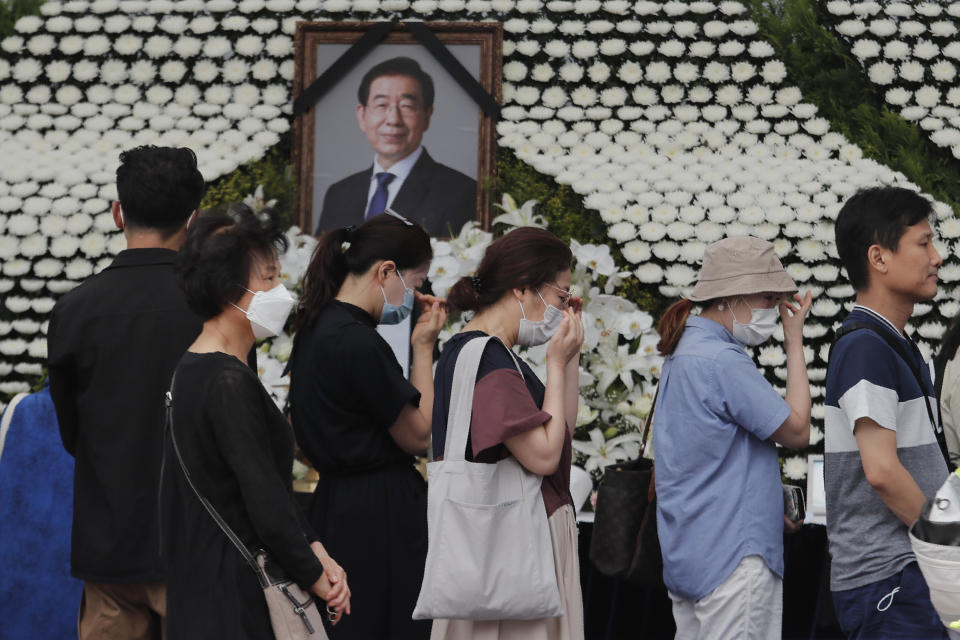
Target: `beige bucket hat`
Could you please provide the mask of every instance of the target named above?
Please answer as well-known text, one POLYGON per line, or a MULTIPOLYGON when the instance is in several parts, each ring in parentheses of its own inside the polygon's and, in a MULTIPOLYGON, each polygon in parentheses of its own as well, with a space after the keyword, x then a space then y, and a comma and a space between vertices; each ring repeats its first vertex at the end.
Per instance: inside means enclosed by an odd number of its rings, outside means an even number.
POLYGON ((787 274, 775 253, 773 243, 751 236, 722 238, 706 247, 698 281, 688 299, 694 302, 699 302, 736 295, 747 295, 764 292, 793 293, 799 290, 791 277, 787 274))

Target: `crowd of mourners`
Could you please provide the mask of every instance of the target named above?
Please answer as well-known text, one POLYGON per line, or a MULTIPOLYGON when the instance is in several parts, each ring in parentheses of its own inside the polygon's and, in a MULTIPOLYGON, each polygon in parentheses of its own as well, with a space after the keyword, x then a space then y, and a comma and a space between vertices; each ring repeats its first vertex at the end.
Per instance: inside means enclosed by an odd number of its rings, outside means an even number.
MULTIPOLYGON (((274 638, 271 618, 257 574, 211 514, 214 509, 246 549, 263 550, 288 578, 321 601, 325 634, 334 639, 584 639, 575 506, 570 494, 571 444, 578 411, 583 301, 571 292, 572 255, 568 245, 545 229, 521 226, 492 241, 474 274, 458 281, 443 299, 430 294, 431 241, 424 228, 392 210, 320 236, 297 301, 281 282, 279 257, 287 242, 278 216, 234 206, 228 213, 199 213, 205 183, 190 149, 141 147, 121 153, 113 218, 128 244, 109 267, 59 299, 48 331, 50 385, 64 446, 76 458, 71 572, 84 583, 78 626, 80 638, 274 638), (549 526, 561 615, 536 619, 469 619, 475 603, 464 601, 462 618, 414 620, 428 550, 427 483, 415 466, 417 458, 443 459, 458 360, 472 341, 486 338, 474 384, 465 462, 493 465, 510 458, 541 479, 543 515, 549 526), (295 326, 288 406, 282 413, 261 384, 256 371, 256 340, 280 334, 290 321, 295 326), (308 509, 302 511, 290 484, 296 446, 320 475, 308 509), (407 372, 376 327, 412 319, 407 372), (512 351, 546 343, 545 380, 512 351), (453 311, 469 318, 462 330, 438 346, 439 334, 453 311)), ((813 301, 787 274, 769 241, 733 236, 707 246, 696 287, 661 315, 659 348, 665 358, 653 415, 657 526, 678 639, 780 639, 783 602, 784 535, 802 526, 785 515, 777 447, 805 448, 810 438, 811 398, 804 353, 804 322, 813 301), (781 328, 787 360, 785 398, 766 380, 747 351, 770 340, 781 328)), ((825 404, 825 479, 832 596, 839 622, 849 638, 947 638, 907 539, 908 531, 960 455, 954 428, 945 440, 929 409, 937 402, 930 370, 906 329, 915 305, 937 295, 938 256, 929 201, 907 188, 875 187, 851 196, 836 217, 836 250, 857 299, 829 353, 825 404)), ((945 401, 959 388, 951 359, 943 385, 945 401)))

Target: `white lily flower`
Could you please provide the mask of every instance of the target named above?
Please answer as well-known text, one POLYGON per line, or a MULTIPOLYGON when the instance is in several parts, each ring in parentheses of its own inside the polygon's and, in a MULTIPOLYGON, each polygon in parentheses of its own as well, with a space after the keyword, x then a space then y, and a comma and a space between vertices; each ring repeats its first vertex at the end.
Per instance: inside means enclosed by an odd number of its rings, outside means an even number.
POLYGON ((585 469, 589 472, 596 470, 602 471, 605 466, 621 461, 635 458, 639 452, 640 442, 640 434, 632 433, 618 436, 606 441, 603 431, 598 428, 589 431, 590 441, 576 439, 572 442, 574 449, 586 457, 585 469))

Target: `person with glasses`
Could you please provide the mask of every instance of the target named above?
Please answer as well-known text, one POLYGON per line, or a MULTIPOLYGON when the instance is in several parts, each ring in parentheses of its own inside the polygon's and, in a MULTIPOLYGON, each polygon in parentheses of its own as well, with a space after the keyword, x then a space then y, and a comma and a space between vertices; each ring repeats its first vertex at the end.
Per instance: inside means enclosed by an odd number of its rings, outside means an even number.
POLYGON ((433 398, 433 352, 446 316, 442 302, 414 291, 425 281, 432 257, 430 238, 422 228, 390 211, 372 218, 358 227, 333 230, 322 237, 308 266, 291 360, 290 414, 300 448, 321 475, 310 508, 309 519, 331 555, 350 571, 353 614, 328 631, 332 640, 419 639, 429 636, 430 623, 411 619, 421 584, 427 552, 426 484, 414 466, 415 456, 425 455, 429 444, 433 398), (412 359, 408 381, 388 343, 378 334, 377 324, 396 324, 408 317, 417 301, 423 309, 411 332, 412 359))
POLYGON ((464 223, 476 218, 477 198, 477 183, 475 179, 437 161, 428 152, 422 141, 434 111, 434 82, 414 58, 395 57, 374 65, 362 78, 357 95, 356 114, 358 127, 375 153, 372 165, 333 184, 326 191, 317 227, 318 232, 360 223, 391 208, 423 225, 432 236, 447 236, 460 230, 464 223))
POLYGON ((463 347, 476 337, 497 337, 486 345, 477 374, 469 438, 464 454, 467 461, 491 464, 511 455, 527 470, 543 476, 541 489, 550 528, 558 585, 564 612, 561 617, 535 620, 435 620, 432 640, 481 638, 485 640, 517 638, 527 640, 582 639, 584 634, 575 513, 569 488, 572 453, 572 433, 576 423, 579 395, 579 355, 585 333, 581 318, 582 299, 570 296, 572 253, 568 246, 548 231, 526 226, 507 233, 490 244, 474 276, 460 279, 448 292, 447 307, 475 313, 464 329, 445 343, 436 368, 433 415, 433 452, 436 460, 442 457, 446 441, 447 421, 455 367, 463 347), (510 353, 513 346, 532 347, 549 342, 546 353, 547 377, 544 384, 527 363, 510 353))

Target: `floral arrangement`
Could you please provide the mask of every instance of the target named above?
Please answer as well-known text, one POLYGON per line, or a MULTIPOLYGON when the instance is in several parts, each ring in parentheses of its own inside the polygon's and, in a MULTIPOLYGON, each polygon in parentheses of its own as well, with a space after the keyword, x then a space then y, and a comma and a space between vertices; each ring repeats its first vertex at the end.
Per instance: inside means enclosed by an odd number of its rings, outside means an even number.
POLYGON ((845 0, 833 0, 826 3, 827 14, 834 19, 831 26, 848 44, 852 53, 864 66, 871 81, 882 89, 886 102, 904 118, 917 123, 935 144, 950 150, 955 158, 960 158, 960 87, 957 77, 960 60, 960 44, 957 40, 960 2, 849 2, 845 0))
MULTIPOLYGON (((0 41, 0 144, 13 151, 0 157, 0 397, 28 389, 43 369, 46 319, 56 297, 105 266, 122 245, 108 212, 119 150, 138 144, 186 145, 196 149, 204 177, 212 181, 265 154, 288 135, 293 68, 292 38, 297 20, 403 19, 494 20, 504 24, 504 106, 498 127, 500 147, 582 197, 586 216, 600 216, 609 240, 576 247, 577 255, 611 273, 597 276, 602 297, 610 283, 639 281, 672 298, 691 287, 705 244, 727 235, 751 234, 772 240, 792 277, 818 297, 806 333, 816 421, 822 419, 822 385, 829 328, 839 320, 852 293, 838 269, 831 224, 843 200, 863 185, 912 184, 901 174, 864 157, 860 148, 835 130, 793 82, 772 44, 762 37, 747 5, 737 1, 395 0, 47 0, 38 15, 19 18, 13 35, 0 41)), ((960 261, 947 251, 960 232, 949 205, 936 203, 945 260, 941 298, 919 308, 916 335, 927 355, 959 305, 948 300, 960 275, 960 261)), ((918 3, 912 16, 890 17, 898 30, 925 27, 924 35, 898 37, 911 45, 909 62, 924 60, 931 47, 914 45, 931 38, 943 52, 953 51, 943 35, 955 6, 918 3)), ((852 17, 878 22, 876 40, 894 38, 877 3, 851 3, 852 17)), ((777 344, 755 353, 771 380, 782 387, 784 354, 777 344)), ((902 86, 932 105, 934 92, 919 90, 946 77, 945 64, 934 76, 932 59, 921 86, 902 86)), ((940 103, 926 108, 948 128, 951 91, 939 84, 940 103)), ((443 259, 438 246, 438 263, 451 272, 463 268, 443 259)), ((518 207, 504 214, 532 218, 535 212, 518 207)), ((620 344, 598 366, 621 357, 620 344)), ((888 3, 883 11, 903 12, 902 3, 888 3)), ((811 442, 819 451, 819 429, 811 442)))
MULTIPOLYGON (((580 406, 574 442, 577 462, 599 478, 605 465, 638 456, 640 446, 640 426, 650 410, 652 391, 659 374, 661 359, 654 348, 660 338, 653 329, 653 318, 630 301, 610 293, 624 273, 618 273, 607 246, 581 245, 575 241, 570 244, 574 254, 572 290, 584 299, 585 340, 581 357, 580 406)), ((474 222, 469 222, 450 240, 432 240, 434 256, 429 275, 435 294, 442 297, 459 278, 473 274, 495 234, 483 230, 474 222)), ((282 373, 292 348, 292 335, 286 334, 260 342, 258 360, 259 374, 265 387, 281 408, 285 405, 289 381, 282 373)), ((316 242, 315 238, 302 232, 295 226, 288 230, 289 248, 281 257, 282 281, 294 291, 299 291, 316 242)), ((519 206, 506 194, 500 206, 504 213, 493 220, 500 234, 520 226, 544 226, 544 220, 534 213, 535 201, 528 201, 519 206)), ((542 379, 546 377, 546 345, 521 351, 542 379)), ((450 319, 439 339, 441 345, 465 325, 465 319, 457 316, 450 319)), ((265 205, 261 194, 249 197, 245 202, 257 211, 265 205)))

